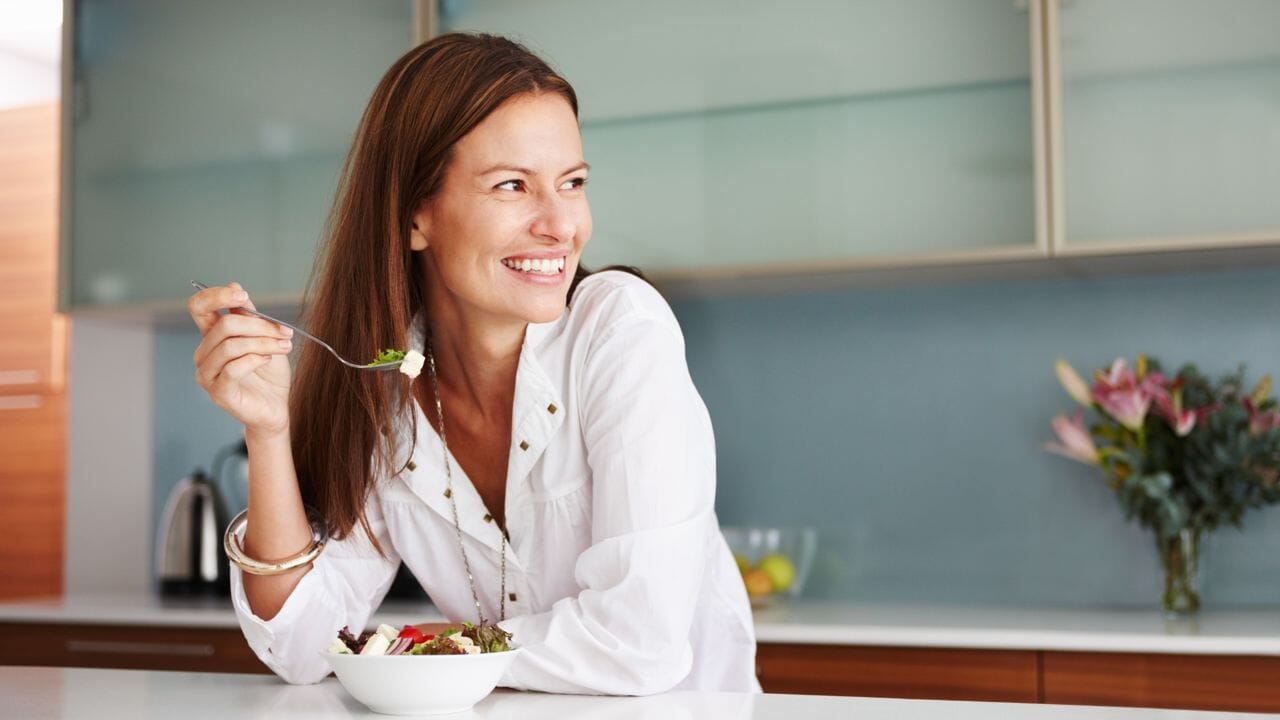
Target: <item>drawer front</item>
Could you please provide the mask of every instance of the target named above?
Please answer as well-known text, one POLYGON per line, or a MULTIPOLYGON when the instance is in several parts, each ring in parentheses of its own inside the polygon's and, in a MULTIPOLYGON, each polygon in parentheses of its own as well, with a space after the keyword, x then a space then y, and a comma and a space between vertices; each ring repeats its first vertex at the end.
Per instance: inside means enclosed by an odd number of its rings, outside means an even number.
POLYGON ((1179 655, 1129 653, 1043 652, 1044 701, 1049 703, 1127 706, 1257 712, 1280 712, 1280 657, 1252 656, 1179 655))
POLYGON ((65 395, 8 395, 0 386, 0 527, 4 528, 4 540, 0 544, 0 599, 58 596, 63 591, 66 490, 66 423, 67 401, 65 395))
POLYGON ((251 651, 239 629, 203 628, 159 628, 155 627, 6 623, 0 625, 3 641, 0 645, 0 665, 21 665, 217 672, 271 673, 251 651))
POLYGON ((930 648, 863 647, 762 643, 758 645, 757 662, 759 678, 765 692, 931 699, 1038 702, 1038 653, 1034 651, 979 650, 930 648))

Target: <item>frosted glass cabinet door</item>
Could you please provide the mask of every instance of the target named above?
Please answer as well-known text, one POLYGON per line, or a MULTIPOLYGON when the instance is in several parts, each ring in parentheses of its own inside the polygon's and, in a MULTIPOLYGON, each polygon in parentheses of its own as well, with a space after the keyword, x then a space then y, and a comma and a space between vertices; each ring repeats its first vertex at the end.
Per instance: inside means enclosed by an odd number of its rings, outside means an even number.
POLYGON ((1085 252, 1104 243, 1149 244, 1198 238, 1206 244, 1280 239, 1280 3, 1275 0, 1068 0, 1056 8, 1061 70, 1064 226, 1066 245, 1085 252))
POLYGON ((1036 242, 1029 9, 1019 0, 769 0, 651 0, 647 2, 560 0, 455 0, 438 6, 441 29, 496 32, 518 39, 551 61, 579 93, 595 229, 587 264, 625 262, 656 270, 710 270, 986 249, 1034 249, 1036 242))
POLYGON ((338 172, 360 114, 379 77, 412 43, 411 3, 404 0, 78 0, 74 4, 74 93, 72 202, 69 299, 73 308, 113 306, 186 298, 191 278, 213 284, 236 280, 260 297, 301 292, 333 197, 338 172))

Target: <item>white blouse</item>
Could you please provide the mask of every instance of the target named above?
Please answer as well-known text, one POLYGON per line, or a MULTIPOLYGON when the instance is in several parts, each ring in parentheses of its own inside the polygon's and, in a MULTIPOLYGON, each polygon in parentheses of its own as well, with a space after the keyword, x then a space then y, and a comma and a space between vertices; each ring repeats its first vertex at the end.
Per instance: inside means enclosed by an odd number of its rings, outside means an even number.
MULTIPOLYGON (((648 283, 624 272, 600 272, 581 282, 570 306, 556 322, 528 325, 517 369, 505 505, 509 542, 506 559, 507 619, 500 624, 524 650, 499 684, 512 688, 550 692, 643 695, 675 689, 757 692, 754 629, 745 589, 714 512, 715 474, 714 440, 709 415, 689 376, 681 331, 668 305, 648 283)), ((238 567, 231 567, 233 603, 248 644, 265 664, 289 683, 317 683, 330 671, 320 654, 343 626, 361 630, 386 593, 402 560, 450 621, 478 621, 445 488, 442 443, 415 401, 418 430, 410 470, 380 480, 365 513, 388 558, 378 556, 359 525, 345 540, 330 542, 275 617, 265 622, 250 611, 238 567)), ((500 532, 463 469, 450 457, 460 527, 485 617, 498 619, 500 532)), ((422 326, 416 325, 410 347, 423 349, 422 326)), ((407 421, 400 439, 406 452, 410 446, 407 421)))

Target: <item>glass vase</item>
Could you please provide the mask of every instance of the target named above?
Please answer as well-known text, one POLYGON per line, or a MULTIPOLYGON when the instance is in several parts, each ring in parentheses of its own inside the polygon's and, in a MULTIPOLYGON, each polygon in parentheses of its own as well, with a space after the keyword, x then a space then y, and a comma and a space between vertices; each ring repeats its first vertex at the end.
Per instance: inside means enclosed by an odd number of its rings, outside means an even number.
POLYGON ((1184 529, 1172 536, 1157 536, 1157 544, 1161 561, 1164 581, 1162 599, 1162 610, 1166 618, 1176 619, 1194 616, 1200 610, 1201 531, 1197 529, 1184 529))

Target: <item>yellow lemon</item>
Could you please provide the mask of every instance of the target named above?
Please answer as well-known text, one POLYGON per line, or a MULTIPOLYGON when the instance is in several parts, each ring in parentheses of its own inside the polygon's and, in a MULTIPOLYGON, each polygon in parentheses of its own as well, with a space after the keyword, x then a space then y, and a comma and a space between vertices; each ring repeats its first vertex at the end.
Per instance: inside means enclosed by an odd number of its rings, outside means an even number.
POLYGON ((795 579, 795 567, 787 557, 778 553, 772 553, 761 558, 758 566, 768 577, 774 590, 780 592, 784 591, 791 587, 795 579))

